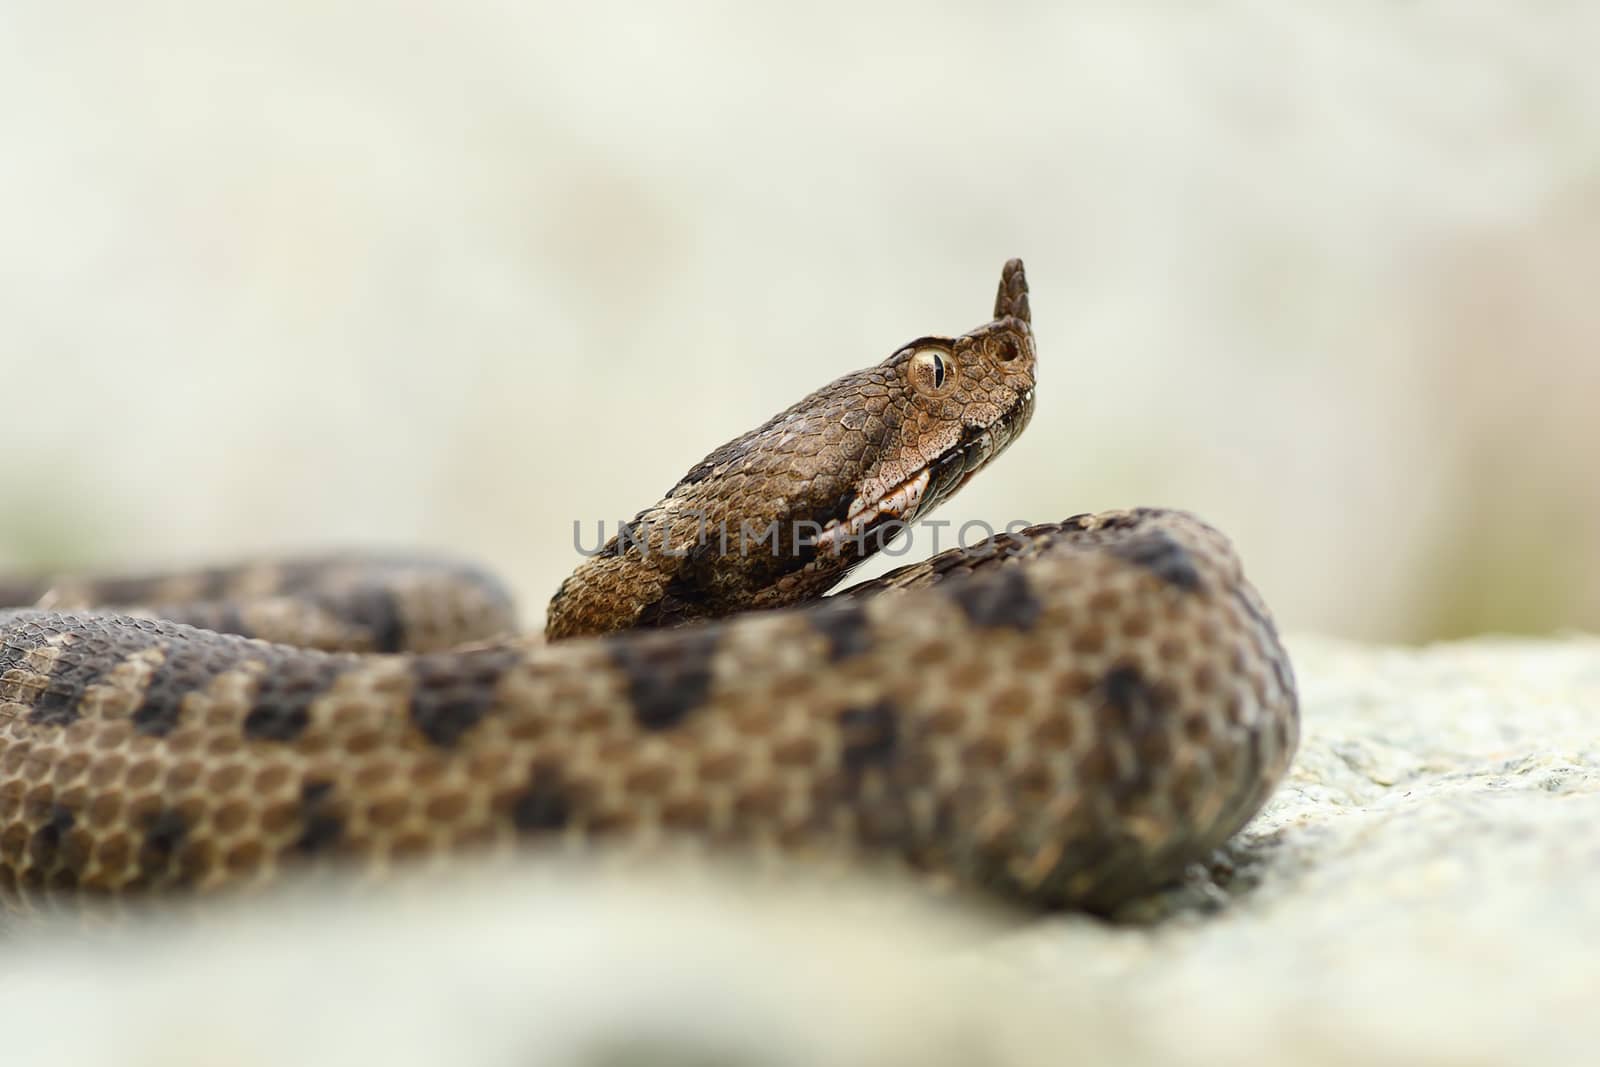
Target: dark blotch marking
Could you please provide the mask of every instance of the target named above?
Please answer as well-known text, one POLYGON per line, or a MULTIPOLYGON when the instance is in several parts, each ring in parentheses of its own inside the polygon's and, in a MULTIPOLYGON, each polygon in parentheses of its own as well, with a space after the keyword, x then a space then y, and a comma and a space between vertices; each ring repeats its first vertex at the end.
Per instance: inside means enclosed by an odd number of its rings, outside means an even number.
MULTIPOLYGON (((664 628, 691 621, 724 617, 746 607, 752 594, 772 588, 788 577, 816 567, 816 575, 807 576, 818 594, 903 529, 903 524, 882 516, 858 536, 844 539, 837 558, 820 551, 817 537, 832 523, 843 523, 856 496, 853 487, 837 488, 833 480, 818 479, 804 496, 790 502, 790 510, 766 523, 750 518, 741 522, 707 523, 690 531, 680 531, 667 543, 678 558, 665 562, 671 572, 655 600, 641 606, 633 622, 636 629, 664 628)), ((661 553, 664 546, 660 534, 652 533, 654 552, 661 553)), ((685 479, 669 496, 693 480, 685 479)), ((725 460, 716 453, 706 462, 725 460)))
POLYGON ((152 672, 141 703, 130 717, 138 733, 153 736, 166 736, 177 726, 185 696, 204 690, 217 676, 236 666, 238 645, 232 640, 201 632, 190 631, 163 646, 164 660, 152 672))
POLYGON ((148 817, 145 823, 144 847, 162 857, 169 857, 182 842, 189 829, 188 822, 181 813, 173 809, 163 809, 148 817))
POLYGON ((332 686, 344 669, 344 663, 337 658, 285 661, 270 665, 261 677, 250 710, 242 725, 248 739, 286 743, 298 739, 310 724, 310 705, 332 686))
POLYGON ((334 611, 353 624, 367 629, 372 635, 374 651, 387 653, 402 651, 406 646, 406 628, 397 600, 389 589, 376 584, 362 586, 348 593, 342 605, 336 605, 334 611))
MULTIPOLYGON (((855 494, 846 489, 807 511, 802 502, 796 503, 796 511, 775 521, 776 535, 768 537, 770 527, 755 523, 745 528, 730 522, 725 532, 713 524, 703 528, 694 544, 676 546, 683 554, 659 598, 639 611, 636 628, 662 628, 693 620, 725 616, 743 607, 750 592, 770 587, 820 561, 816 534, 834 521, 843 522, 855 494)), ((870 530, 860 539, 865 553, 857 551, 855 538, 844 542, 848 555, 862 557, 876 550, 870 530)))
POLYGON ((60 726, 69 725, 79 717, 78 703, 89 683, 81 669, 69 672, 65 671, 53 673, 46 687, 35 699, 28 716, 29 722, 37 725, 60 726))
POLYGON ((314 855, 337 845, 344 835, 344 817, 331 806, 333 784, 329 781, 307 781, 301 789, 302 831, 292 846, 293 851, 306 855, 314 855))
POLYGON ((173 696, 165 694, 161 700, 152 700, 148 697, 134 713, 131 717, 135 730, 139 733, 158 737, 165 736, 175 729, 181 709, 181 694, 173 696))
POLYGON ((870 651, 873 646, 873 633, 865 610, 860 604, 845 600, 828 600, 803 616, 827 641, 829 662, 838 662, 870 651))
POLYGON ((187 819, 178 811, 171 809, 163 809, 148 815, 144 821, 144 838, 141 846, 139 859, 141 883, 158 878, 168 872, 175 854, 189 831, 187 819))
POLYGON ((52 806, 49 819, 34 833, 30 842, 30 851, 35 861, 41 864, 47 864, 53 861, 59 853, 63 839, 75 826, 76 816, 71 810, 58 804, 52 806))
POLYGON ((244 719, 244 731, 247 737, 254 740, 265 740, 288 742, 295 740, 309 724, 309 708, 305 705, 297 707, 278 706, 253 708, 244 719))
POLYGON ((717 628, 708 626, 681 630, 668 634, 648 634, 624 636, 610 639, 608 649, 611 659, 624 674, 636 721, 647 730, 663 730, 673 727, 707 700, 712 680, 712 661, 719 639, 717 628))
POLYGON ((703 544, 698 543, 688 549, 670 580, 663 587, 659 598, 644 606, 635 620, 635 627, 639 629, 657 629, 669 627, 716 613, 716 570, 721 559, 718 542, 709 540, 703 544))
POLYGON ((419 656, 412 661, 413 688, 409 706, 409 717, 418 730, 435 746, 451 747, 492 710, 500 678, 520 659, 516 651, 500 648, 486 648, 467 653, 453 653, 419 656))
POLYGON ((948 594, 973 624, 983 627, 1008 627, 1024 632, 1030 630, 1038 619, 1042 606, 1021 569, 1012 566, 990 574, 974 575, 963 581, 951 581, 948 594))
MULTIPOLYGON (((1119 733, 1130 741, 1137 752, 1144 753, 1160 747, 1149 743, 1150 735, 1164 730, 1163 717, 1171 712, 1172 696, 1164 688, 1151 685, 1135 665, 1121 664, 1110 669, 1101 682, 1103 698, 1099 715, 1099 727, 1102 734, 1119 733)), ((1102 752, 1099 762, 1103 769, 1105 786, 1116 803, 1125 811, 1132 810, 1144 799, 1154 782, 1157 769, 1146 759, 1138 759, 1130 775, 1111 771, 1115 765, 1108 752, 1102 752)))
POLYGON ((846 708, 840 713, 838 722, 843 735, 842 759, 846 771, 858 772, 869 767, 885 765, 893 757, 898 741, 899 713, 889 700, 880 700, 873 704, 846 708))
POLYGON ((1124 664, 1112 668, 1103 679, 1102 686, 1108 706, 1117 718, 1116 724, 1124 728, 1135 728, 1143 723, 1146 712, 1152 704, 1152 695, 1138 667, 1124 664))
POLYGON ((1152 530, 1131 537, 1108 547, 1108 551, 1113 555, 1146 568, 1171 585, 1189 592, 1198 590, 1201 585, 1201 578, 1192 556, 1185 547, 1163 530, 1152 530))
POLYGON ((513 822, 519 831, 531 833, 559 830, 566 825, 572 814, 572 806, 564 784, 558 773, 548 767, 534 767, 528 786, 514 799, 511 811, 513 822))

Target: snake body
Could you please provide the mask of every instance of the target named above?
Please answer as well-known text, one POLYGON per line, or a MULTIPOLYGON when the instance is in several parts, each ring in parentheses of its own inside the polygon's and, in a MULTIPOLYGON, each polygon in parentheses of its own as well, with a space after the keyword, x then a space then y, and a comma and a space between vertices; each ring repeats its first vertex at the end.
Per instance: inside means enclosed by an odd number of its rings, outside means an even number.
POLYGON ((842 594, 817 598, 891 534, 944 499, 1020 433, 1032 412, 1036 353, 1021 262, 1005 266, 992 322, 961 337, 922 337, 869 370, 841 378, 710 455, 568 578, 551 604, 545 635, 511 635, 511 604, 495 581, 470 568, 405 560, 305 560, 137 579, 29 579, 0 584, 0 596, 33 606, 0 614, 0 900, 19 908, 37 899, 251 887, 324 862, 378 873, 474 851, 677 845, 751 855, 895 862, 941 881, 1046 905, 1105 909, 1169 880, 1224 841, 1260 808, 1285 771, 1298 739, 1298 707, 1292 672, 1269 615, 1223 535, 1186 513, 1148 509, 1086 515, 1000 534, 977 547, 953 549, 842 594), (719 534, 733 520, 768 536, 755 551, 729 551, 719 534))

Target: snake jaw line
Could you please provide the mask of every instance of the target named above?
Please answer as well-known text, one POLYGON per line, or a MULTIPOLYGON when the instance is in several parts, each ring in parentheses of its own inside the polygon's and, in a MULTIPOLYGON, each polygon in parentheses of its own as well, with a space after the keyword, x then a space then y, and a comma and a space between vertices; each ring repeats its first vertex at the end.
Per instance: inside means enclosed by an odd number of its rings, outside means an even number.
POLYGON ((879 520, 908 524, 963 488, 988 463, 1005 451, 1031 419, 1035 392, 1031 386, 1019 394, 1017 401, 993 422, 969 428, 953 447, 886 491, 872 496, 860 495, 853 499, 843 520, 830 520, 811 542, 821 552, 838 556, 847 541, 861 541, 879 520), (942 475, 940 483, 933 480, 936 473, 942 475))
POLYGON ((1033 414, 1035 391, 1031 385, 1019 393, 1015 402, 996 418, 981 424, 967 427, 955 444, 911 475, 881 493, 854 497, 843 520, 830 520, 813 542, 819 550, 838 556, 847 541, 861 541, 879 519, 909 524, 960 490, 983 468, 1006 450, 1026 427, 1033 414))
POLYGON ((833 520, 828 523, 813 541, 819 551, 835 555, 841 552, 846 541, 862 539, 875 522, 881 519, 906 523, 916 516, 931 479, 931 469, 925 466, 915 475, 876 499, 857 497, 852 503, 845 521, 833 520))

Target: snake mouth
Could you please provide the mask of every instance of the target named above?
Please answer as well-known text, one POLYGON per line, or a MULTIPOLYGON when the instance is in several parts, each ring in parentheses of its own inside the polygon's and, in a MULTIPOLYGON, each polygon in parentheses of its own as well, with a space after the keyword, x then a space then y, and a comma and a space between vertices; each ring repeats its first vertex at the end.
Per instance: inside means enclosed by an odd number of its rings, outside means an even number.
POLYGON ((813 541, 819 554, 842 555, 847 545, 855 545, 863 557, 883 547, 900 529, 921 517, 965 486, 977 472, 1003 452, 1026 427, 1034 409, 1034 389, 1030 386, 999 418, 982 427, 967 427, 955 444, 905 479, 874 498, 855 497, 843 519, 831 519, 813 541))

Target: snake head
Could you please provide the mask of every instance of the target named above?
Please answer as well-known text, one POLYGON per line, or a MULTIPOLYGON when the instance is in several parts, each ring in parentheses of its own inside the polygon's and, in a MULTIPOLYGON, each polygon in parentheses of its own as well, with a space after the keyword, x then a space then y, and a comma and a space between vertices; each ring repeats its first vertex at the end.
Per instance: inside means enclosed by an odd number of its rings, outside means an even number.
POLYGON ((961 336, 925 336, 905 345, 875 366, 843 376, 704 457, 656 504, 642 512, 566 581, 550 605, 546 635, 556 638, 634 627, 663 626, 755 608, 784 606, 818 596, 961 487, 1021 434, 1033 412, 1036 359, 1023 265, 1014 259, 1003 269, 993 320, 961 336))
POLYGON ((980 469, 1006 449, 1026 427, 1033 413, 1036 360, 1026 277, 1021 259, 1012 259, 1004 266, 991 322, 958 337, 923 337, 903 347, 869 374, 888 385, 888 403, 881 403, 875 386, 861 389, 865 419, 846 413, 843 422, 853 419, 874 430, 844 515, 831 517, 819 539, 819 549, 843 553, 847 542, 859 541, 877 529, 915 522, 964 486, 980 469))

